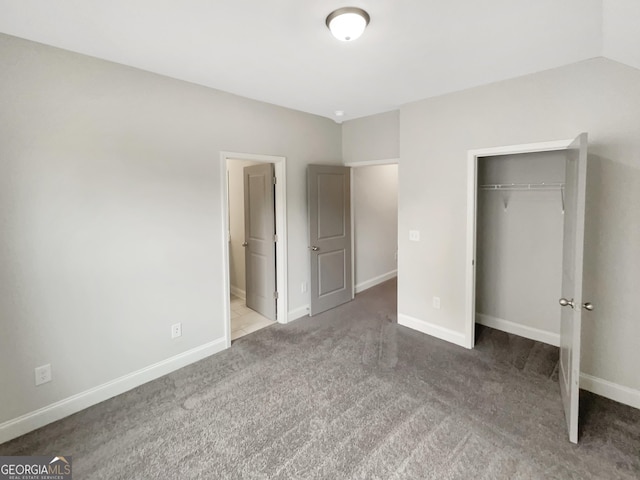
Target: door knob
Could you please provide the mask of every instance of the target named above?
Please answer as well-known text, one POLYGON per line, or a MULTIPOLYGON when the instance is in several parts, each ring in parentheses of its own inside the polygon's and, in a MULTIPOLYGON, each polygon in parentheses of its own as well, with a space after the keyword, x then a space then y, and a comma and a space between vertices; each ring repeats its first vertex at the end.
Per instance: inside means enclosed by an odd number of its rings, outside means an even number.
POLYGON ((247 247, 248 245, 248 243, 247 242, 243 242, 242 245, 242 247, 247 247))
POLYGON ((574 308, 574 304, 573 299, 569 300, 568 300, 565 298, 560 298, 559 300, 559 304, 564 307, 565 306, 569 306, 572 308, 574 308))
POLYGON ((312 251, 319 251, 319 247, 315 246, 311 246, 313 247, 310 247, 312 251))
POLYGON ((593 311, 594 309, 593 305, 589 302, 585 302, 583 305, 584 310, 593 311))

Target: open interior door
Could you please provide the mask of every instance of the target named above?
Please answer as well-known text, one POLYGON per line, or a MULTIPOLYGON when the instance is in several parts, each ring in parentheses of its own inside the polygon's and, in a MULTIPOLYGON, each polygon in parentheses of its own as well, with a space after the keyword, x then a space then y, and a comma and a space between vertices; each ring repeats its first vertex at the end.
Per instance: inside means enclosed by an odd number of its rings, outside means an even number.
POLYGON ((583 273, 584 227, 587 158, 587 134, 583 133, 576 138, 567 151, 565 187, 565 204, 563 260, 562 297, 559 302, 562 307, 560 335, 560 362, 559 381, 570 441, 574 443, 578 442, 578 417, 580 362, 581 316, 583 308, 592 309, 591 303, 583 303, 582 293, 583 273))
POLYGON ((310 315, 315 315, 352 300, 351 223, 350 186, 350 168, 341 166, 317 165, 309 165, 308 170, 308 188, 310 255, 310 315))
POLYGON ((246 295, 246 305, 270 320, 276 320, 276 302, 275 209, 274 186, 274 164, 264 163, 244 168, 245 239, 243 245, 245 249, 246 295))

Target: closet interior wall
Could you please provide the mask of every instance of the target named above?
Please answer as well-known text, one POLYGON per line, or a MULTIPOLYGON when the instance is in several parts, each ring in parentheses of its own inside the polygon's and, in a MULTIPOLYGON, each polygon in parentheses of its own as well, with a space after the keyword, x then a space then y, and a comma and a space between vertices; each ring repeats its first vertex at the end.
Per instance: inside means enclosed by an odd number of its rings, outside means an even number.
MULTIPOLYGON (((516 330, 522 336, 527 336, 527 332, 541 333, 548 343, 559 344, 560 308, 558 304, 562 283, 563 209, 563 186, 565 178, 565 152, 542 152, 525 154, 485 157, 478 160, 478 190, 476 240, 476 322, 499 327, 514 324, 522 326, 516 330)), ((541 335, 534 335, 529 338, 541 339, 541 335)))

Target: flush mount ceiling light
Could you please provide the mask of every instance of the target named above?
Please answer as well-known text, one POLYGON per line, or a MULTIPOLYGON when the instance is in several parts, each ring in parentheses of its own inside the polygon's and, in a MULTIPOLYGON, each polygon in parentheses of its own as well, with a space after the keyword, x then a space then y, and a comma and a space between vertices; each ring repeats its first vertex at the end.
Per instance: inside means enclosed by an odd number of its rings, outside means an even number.
POLYGON ((334 36, 341 41, 352 41, 360 37, 364 31, 370 20, 369 14, 365 11, 359 8, 353 7, 344 7, 334 11, 327 16, 326 24, 334 36))

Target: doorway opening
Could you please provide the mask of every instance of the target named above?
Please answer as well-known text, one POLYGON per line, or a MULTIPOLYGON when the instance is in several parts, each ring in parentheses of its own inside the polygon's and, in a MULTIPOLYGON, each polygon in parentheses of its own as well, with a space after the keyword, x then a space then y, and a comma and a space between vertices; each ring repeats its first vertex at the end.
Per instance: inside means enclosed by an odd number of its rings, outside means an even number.
POLYGON ((228 152, 221 152, 222 179, 224 283, 225 307, 225 338, 229 347, 233 340, 276 322, 287 323, 287 286, 286 209, 286 161, 285 157, 228 152))
POLYGON ((398 237, 398 159, 347 164, 351 167, 352 227, 354 295, 379 284, 397 277, 398 237))
MULTIPOLYGON (((468 158, 467 213, 467 249, 465 337, 465 346, 473 349, 475 341, 476 309, 477 256, 479 199, 483 188, 497 187, 499 183, 489 184, 479 183, 484 180, 480 176, 480 163, 505 156, 512 156, 528 154, 541 154, 545 152, 558 152, 567 151, 573 140, 562 140, 558 141, 480 149, 469 151, 468 158)), ((510 197, 510 191, 498 193, 502 206, 508 210, 510 197)))
POLYGON ((478 157, 477 213, 476 218, 476 273, 475 323, 557 347, 560 345, 560 310, 557 299, 561 296, 564 216, 565 152, 552 151, 509 155, 478 157))
POLYGON ((315 315, 352 300, 356 294, 397 277, 398 159, 346 163, 345 165, 309 165, 307 173, 308 183, 310 274, 310 316, 315 315))

